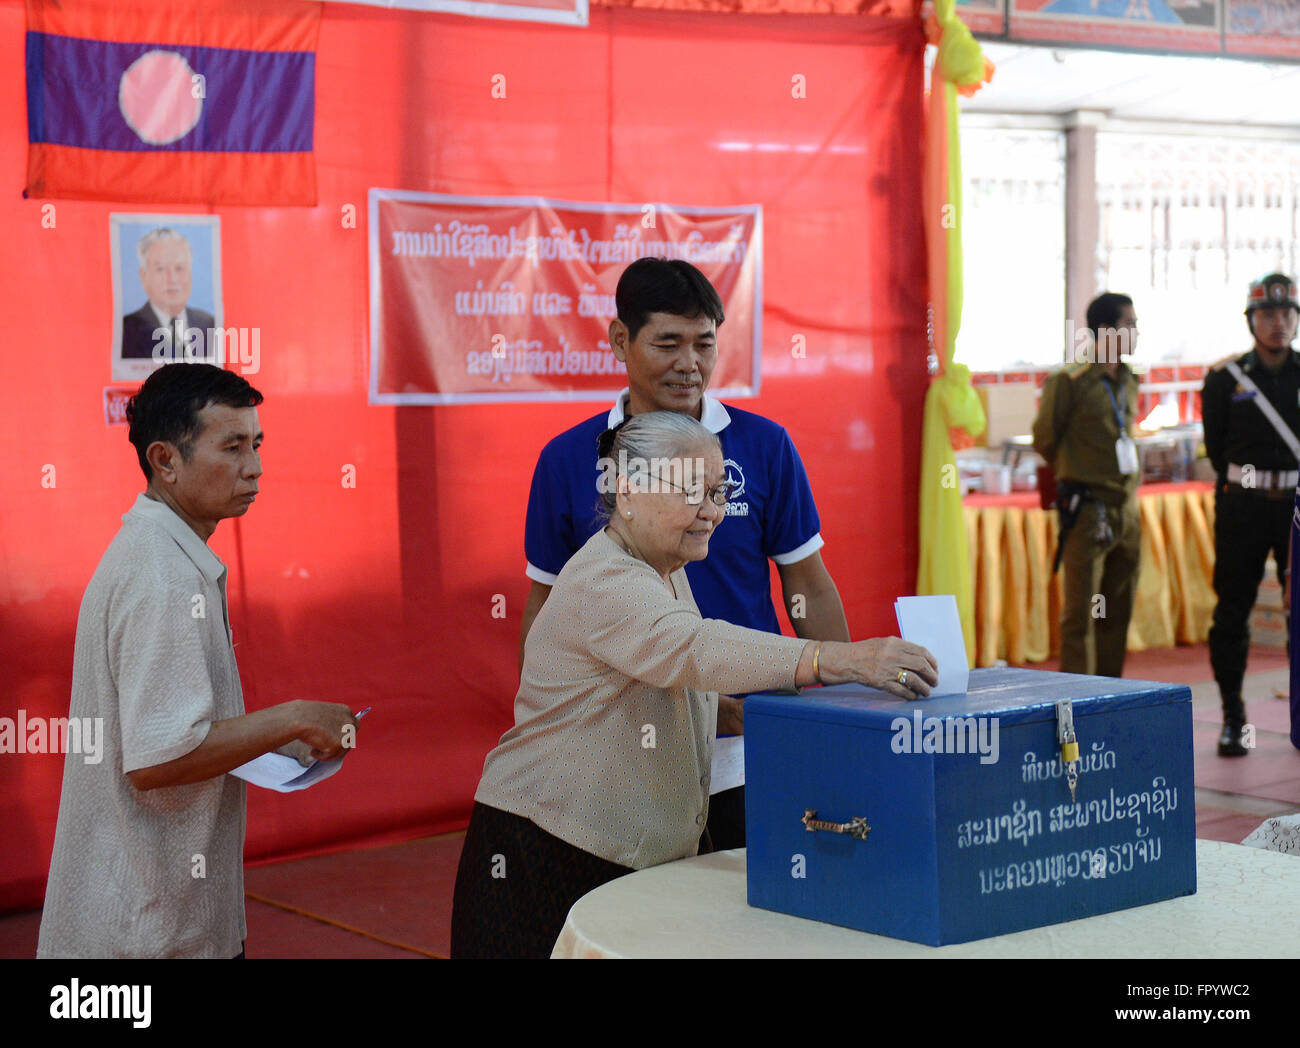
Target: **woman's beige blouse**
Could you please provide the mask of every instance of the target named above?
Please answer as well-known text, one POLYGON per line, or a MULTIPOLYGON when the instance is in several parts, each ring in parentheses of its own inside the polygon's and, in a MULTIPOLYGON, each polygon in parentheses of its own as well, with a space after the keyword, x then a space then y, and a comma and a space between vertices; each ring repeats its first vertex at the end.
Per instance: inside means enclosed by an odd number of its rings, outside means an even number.
POLYGON ((701 618, 683 569, 671 574, 676 599, 652 567, 622 550, 604 531, 597 532, 566 564, 528 634, 513 727, 487 757, 475 800, 523 816, 557 837, 612 862, 637 869, 696 854, 707 814, 718 695, 795 687, 796 668, 807 641, 701 618))

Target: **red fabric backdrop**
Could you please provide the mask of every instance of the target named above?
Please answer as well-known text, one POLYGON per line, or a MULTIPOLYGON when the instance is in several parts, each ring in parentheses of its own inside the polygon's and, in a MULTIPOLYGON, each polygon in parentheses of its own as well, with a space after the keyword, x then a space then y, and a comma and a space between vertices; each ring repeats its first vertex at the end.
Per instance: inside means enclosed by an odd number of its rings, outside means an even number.
MULTIPOLYGON (((231 614, 249 709, 300 696, 374 706, 344 774, 303 795, 249 794, 249 861, 447 831, 464 825, 484 755, 511 721, 520 615, 527 587, 522 546, 526 493, 536 455, 549 436, 598 410, 595 404, 380 407, 368 406, 366 192, 371 185, 454 193, 765 207, 763 396, 743 403, 786 424, 804 456, 822 514, 826 561, 841 590, 855 636, 893 632, 892 599, 913 586, 921 407, 926 383, 923 241, 918 205, 923 36, 915 18, 724 16, 594 8, 586 30, 327 4, 319 39, 316 125, 320 204, 315 208, 221 209, 226 325, 261 327, 264 454, 263 494, 246 519, 221 525, 211 545, 230 567, 231 614), (507 98, 492 98, 492 77, 506 75, 507 98), (806 98, 791 97, 794 76, 806 77, 806 98), (806 358, 791 355, 795 334, 806 338, 806 358), (506 618, 492 617, 495 595, 505 595, 506 618), (341 485, 347 465, 356 467, 356 488, 341 485)), ((143 482, 123 429, 103 423, 112 329, 108 212, 178 209, 21 200, 26 144, 22 3, 0 2, 0 152, 4 249, 0 486, 0 715, 66 716, 80 593, 143 482)), ((39 905, 52 845, 63 757, 0 754, 0 910, 39 905)))

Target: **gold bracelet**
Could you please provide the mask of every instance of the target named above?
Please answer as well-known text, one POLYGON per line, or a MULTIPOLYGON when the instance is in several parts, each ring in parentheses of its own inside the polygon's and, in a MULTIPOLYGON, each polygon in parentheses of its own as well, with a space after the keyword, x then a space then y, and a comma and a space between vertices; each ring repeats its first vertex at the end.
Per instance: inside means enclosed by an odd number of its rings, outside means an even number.
POLYGON ((813 664, 814 676, 816 683, 822 684, 823 682, 820 676, 819 665, 819 658, 822 642, 818 640, 814 652, 813 664))

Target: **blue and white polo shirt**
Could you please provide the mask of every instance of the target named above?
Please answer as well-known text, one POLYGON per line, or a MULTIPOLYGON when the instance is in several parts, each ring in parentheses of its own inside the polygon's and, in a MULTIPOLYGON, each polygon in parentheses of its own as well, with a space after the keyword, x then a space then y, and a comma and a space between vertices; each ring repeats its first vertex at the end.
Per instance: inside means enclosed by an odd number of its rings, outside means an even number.
MULTIPOLYGON (((780 565, 798 563, 822 547, 819 518, 803 464, 785 428, 757 414, 727 406, 704 393, 701 423, 721 440, 727 480, 734 485, 725 518, 712 535, 706 559, 685 566, 692 592, 702 616, 774 633, 782 632, 771 593, 768 559, 780 565)), ((530 491, 525 530, 526 575, 537 582, 552 586, 565 563, 604 524, 599 515, 597 440, 601 433, 623 421, 628 390, 624 390, 612 410, 592 417, 552 439, 541 452, 530 491)))

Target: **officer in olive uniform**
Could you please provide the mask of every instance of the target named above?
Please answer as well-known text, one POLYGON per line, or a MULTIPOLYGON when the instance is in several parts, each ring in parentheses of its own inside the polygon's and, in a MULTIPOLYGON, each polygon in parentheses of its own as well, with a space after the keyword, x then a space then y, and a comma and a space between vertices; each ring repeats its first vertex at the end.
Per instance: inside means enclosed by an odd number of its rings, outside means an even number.
POLYGON ((1061 671, 1121 677, 1140 557, 1140 523, 1136 497, 1140 471, 1132 435, 1137 407, 1138 380, 1121 357, 1130 353, 1136 341, 1136 317, 1131 297, 1107 292, 1094 299, 1086 312, 1093 345, 1077 360, 1047 376, 1033 428, 1034 448, 1055 469, 1062 532, 1060 558, 1065 568, 1061 631, 1061 671))
POLYGON ((1207 375, 1201 397, 1206 452, 1217 474, 1214 585, 1218 598, 1209 635, 1210 658, 1223 705, 1224 727, 1218 746, 1220 756, 1246 755, 1241 736, 1246 717, 1241 693, 1249 643, 1248 621, 1270 550, 1282 584, 1288 563, 1293 500, 1297 486, 1297 458, 1278 422, 1293 436, 1300 433, 1300 359, 1291 348, 1300 314, 1295 281, 1275 272, 1251 284, 1245 313, 1255 344, 1251 352, 1219 362, 1207 375), (1276 419, 1271 421, 1261 398, 1273 409, 1276 419))

